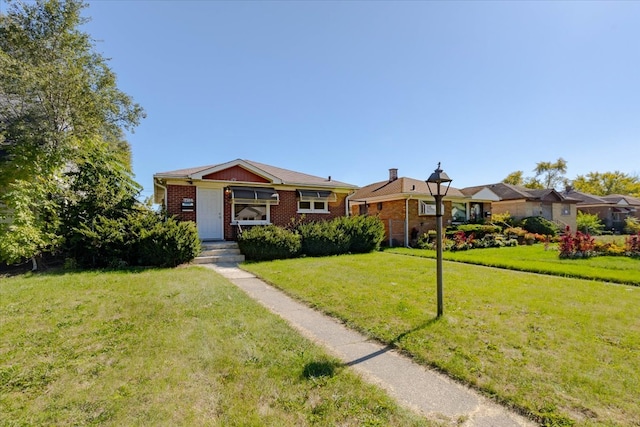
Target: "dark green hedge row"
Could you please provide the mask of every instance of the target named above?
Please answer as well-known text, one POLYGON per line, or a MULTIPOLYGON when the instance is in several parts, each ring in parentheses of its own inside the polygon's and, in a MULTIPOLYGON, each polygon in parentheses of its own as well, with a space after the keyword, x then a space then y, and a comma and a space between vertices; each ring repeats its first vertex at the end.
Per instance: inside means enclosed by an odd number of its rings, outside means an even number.
POLYGON ((351 253, 364 253, 378 250, 385 234, 383 223, 377 217, 369 216, 338 217, 330 221, 322 221, 297 224, 290 229, 279 227, 273 225, 253 227, 244 231, 238 240, 240 250, 248 260, 267 260, 289 258, 303 255, 308 256, 324 256, 351 253))
POLYGON ((114 219, 99 215, 71 231, 63 250, 69 267, 109 267, 114 268, 128 266, 150 266, 173 267, 192 260, 200 253, 200 241, 195 223, 179 221, 173 218, 166 218, 145 208, 129 213, 123 217, 114 219))

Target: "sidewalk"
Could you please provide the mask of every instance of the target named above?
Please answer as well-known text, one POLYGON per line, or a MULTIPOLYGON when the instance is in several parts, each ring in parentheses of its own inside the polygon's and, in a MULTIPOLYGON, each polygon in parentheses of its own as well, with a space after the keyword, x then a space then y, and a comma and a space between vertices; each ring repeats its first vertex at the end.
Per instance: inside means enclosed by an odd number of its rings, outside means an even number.
POLYGON ((360 373, 364 378, 384 389, 401 403, 435 420, 449 421, 454 425, 480 427, 535 426, 536 424, 512 412, 441 374, 416 364, 391 348, 369 340, 364 336, 347 328, 339 322, 312 309, 298 302, 249 273, 238 268, 236 264, 220 265, 209 264, 203 266, 210 268, 225 277, 248 294, 252 298, 283 318, 308 338, 321 345, 331 353, 360 373))

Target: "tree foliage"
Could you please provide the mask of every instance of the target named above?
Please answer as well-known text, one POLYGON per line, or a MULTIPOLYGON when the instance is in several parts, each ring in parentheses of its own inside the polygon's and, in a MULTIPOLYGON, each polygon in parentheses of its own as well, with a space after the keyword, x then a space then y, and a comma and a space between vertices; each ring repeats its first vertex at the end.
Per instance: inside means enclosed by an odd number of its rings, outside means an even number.
POLYGON ((523 171, 516 171, 509 174, 502 182, 509 184, 527 187, 533 189, 557 188, 569 182, 565 176, 567 169, 567 163, 563 158, 559 158, 554 162, 541 161, 537 163, 534 171, 535 175, 531 177, 524 177, 523 171))
POLYGON ((524 184, 524 182, 523 171, 519 170, 511 173, 505 178, 504 178, 502 182, 508 184, 519 186, 525 185, 524 184))
MULTIPOLYGON (((135 127, 143 116, 142 108, 117 88, 115 75, 110 69, 105 58, 96 52, 90 36, 78 29, 87 20, 80 14, 86 6, 81 0, 38 0, 32 3, 8 1, 9 7, 6 14, 0 14, 0 213, 5 219, 0 226, 0 239, 4 242, 0 260, 8 261, 36 256, 44 250, 52 250, 63 241, 63 235, 53 230, 56 223, 49 221, 52 212, 59 212, 70 203, 78 208, 101 199, 91 184, 102 179, 95 175, 89 179, 90 165, 101 159, 102 165, 93 172, 109 170, 105 163, 114 162, 108 167, 130 169, 130 150, 123 138, 123 130, 135 127), (76 182, 82 176, 85 182, 76 182)), ((93 210, 107 208, 104 204, 93 206, 93 210)), ((116 176, 107 174, 106 180, 116 176)), ((111 211, 117 208, 117 199, 111 211)), ((97 187, 104 189, 108 183, 97 187)))
POLYGON ((591 214, 578 211, 577 214, 577 230, 583 233, 587 233, 593 235, 601 235, 605 227, 605 226, 600 219, 597 214, 591 214))
POLYGON ((640 177, 634 176, 618 171, 612 172, 590 172, 585 175, 579 175, 572 181, 572 185, 575 190, 586 193, 601 196, 615 194, 630 195, 640 197, 640 177))

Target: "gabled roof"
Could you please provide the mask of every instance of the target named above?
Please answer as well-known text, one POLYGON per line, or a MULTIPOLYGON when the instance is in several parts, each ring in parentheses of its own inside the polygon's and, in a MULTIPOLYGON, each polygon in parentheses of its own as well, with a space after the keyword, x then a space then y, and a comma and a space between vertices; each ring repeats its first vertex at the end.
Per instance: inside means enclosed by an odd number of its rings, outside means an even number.
MULTIPOLYGON (((351 196, 350 200, 355 201, 362 201, 376 199, 403 199, 412 196, 426 197, 425 196, 431 197, 429 186, 434 194, 437 190, 435 184, 428 184, 424 181, 405 177, 401 177, 394 180, 387 180, 373 183, 359 189, 351 196)), ((447 194, 447 198, 465 198, 465 195, 461 193, 459 189, 450 186, 447 194)))
POLYGON ((558 201, 575 202, 575 200, 568 199, 554 189, 531 189, 526 187, 503 183, 494 183, 496 184, 491 184, 464 188, 460 191, 467 196, 472 196, 486 189, 489 190, 498 196, 501 201, 508 200, 520 200, 522 199, 530 201, 544 200, 546 201, 554 199, 558 201))
POLYGON ((160 178, 188 179, 199 180, 208 175, 220 171, 237 166, 241 167, 249 171, 266 179, 273 184, 292 185, 335 188, 344 188, 355 189, 357 186, 339 181, 332 180, 331 177, 325 178, 285 169, 249 160, 237 159, 232 161, 224 163, 190 168, 164 172, 154 174, 154 178, 160 178))
POLYGON ((601 198, 610 203, 621 204, 626 204, 634 206, 640 206, 640 199, 632 196, 627 195, 613 194, 614 195, 601 196, 601 198))
POLYGON ((603 196, 598 196, 578 191, 571 189, 571 190, 562 192, 563 196, 578 200, 580 205, 605 205, 640 206, 640 199, 627 195, 616 194, 603 196))
POLYGON ((562 192, 563 196, 566 197, 577 200, 579 204, 608 204, 611 202, 608 202, 601 197, 577 191, 572 189, 572 190, 562 192))

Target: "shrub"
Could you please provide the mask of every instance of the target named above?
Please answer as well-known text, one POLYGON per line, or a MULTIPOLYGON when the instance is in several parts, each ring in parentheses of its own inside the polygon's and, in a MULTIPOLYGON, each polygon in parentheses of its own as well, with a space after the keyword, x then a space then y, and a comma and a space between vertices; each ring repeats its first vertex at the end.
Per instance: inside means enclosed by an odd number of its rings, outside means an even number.
POLYGON ((610 256, 622 256, 626 255, 626 251, 625 247, 619 245, 615 242, 600 242, 596 241, 595 243, 594 250, 597 254, 601 255, 610 256))
POLYGON ((342 254, 348 251, 350 244, 350 237, 344 229, 338 225, 338 221, 325 221, 311 222, 299 225, 297 229, 302 238, 302 254, 310 256, 324 256, 342 254))
POLYGON ((472 233, 467 236, 464 231, 460 230, 455 233, 452 240, 453 243, 447 247, 448 250, 455 251, 466 250, 474 248, 475 239, 475 235, 472 233))
POLYGON ((585 233, 589 233, 593 235, 601 235, 605 227, 598 215, 586 213, 579 211, 577 213, 577 227, 578 231, 585 233))
POLYGON ((240 236, 238 240, 238 244, 241 251, 248 260, 267 260, 282 259, 295 257, 301 252, 301 236, 295 232, 273 225, 267 225, 265 226, 255 226, 244 231, 240 236))
POLYGON ((99 215, 73 229, 67 240, 65 250, 68 258, 73 258, 80 267, 121 267, 133 264, 135 259, 134 248, 137 239, 130 238, 133 231, 131 225, 132 221, 128 216, 115 219, 99 215))
POLYGON ((489 234, 485 235, 482 239, 478 239, 474 241, 474 248, 488 248, 495 247, 516 246, 518 245, 518 241, 503 235, 495 233, 496 234, 489 234))
POLYGON ((144 265, 166 267, 173 267, 193 260, 200 252, 201 246, 196 225, 193 221, 179 221, 174 218, 168 218, 164 221, 157 222, 151 229, 143 229, 140 235, 140 240, 138 244, 138 261, 140 265, 144 265))
POLYGON ((627 237, 625 241, 625 248, 629 256, 636 257, 640 257, 640 230, 637 234, 633 235, 627 237))
POLYGON ((633 234, 640 233, 640 220, 634 217, 627 217, 625 220, 625 227, 624 229, 625 233, 629 234, 633 234))
POLYGON ((568 225, 560 238, 559 245, 559 258, 584 258, 596 255, 595 250, 595 239, 589 235, 578 231, 572 236, 570 228, 568 225))
POLYGON ((74 264, 83 267, 106 267, 117 268, 136 265, 171 267, 190 261, 197 256, 200 250, 200 242, 195 223, 179 221, 173 218, 164 219, 153 211, 143 208, 132 211, 119 218, 109 218, 99 215, 73 229, 69 234, 64 250, 69 265, 74 264))
POLYGON ((434 230, 429 230, 428 232, 424 233, 420 236, 418 238, 416 243, 416 247, 422 249, 435 249, 437 232, 434 230))
POLYGON ((494 225, 472 224, 464 224, 456 227, 456 231, 462 231, 468 236, 472 234, 477 238, 483 238, 487 234, 499 233, 501 231, 501 227, 494 225))
POLYGON ((508 211, 503 213, 492 214, 491 219, 491 224, 499 226, 502 228, 506 228, 513 227, 514 223, 514 220, 508 211))
POLYGON ((558 234, 558 228, 556 224, 540 216, 533 217, 529 217, 525 218, 521 221, 521 227, 527 231, 531 233, 554 236, 558 234))
POLYGON ((379 249, 385 235, 384 223, 377 217, 373 216, 358 215, 350 217, 339 217, 334 220, 338 228, 343 230, 349 239, 348 252, 355 253, 367 253, 379 249))

